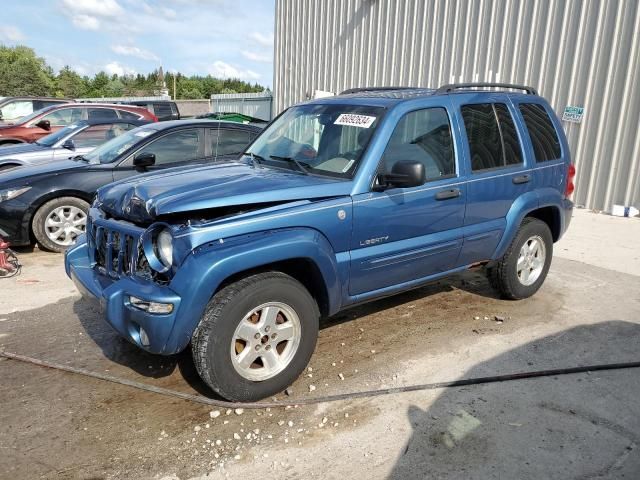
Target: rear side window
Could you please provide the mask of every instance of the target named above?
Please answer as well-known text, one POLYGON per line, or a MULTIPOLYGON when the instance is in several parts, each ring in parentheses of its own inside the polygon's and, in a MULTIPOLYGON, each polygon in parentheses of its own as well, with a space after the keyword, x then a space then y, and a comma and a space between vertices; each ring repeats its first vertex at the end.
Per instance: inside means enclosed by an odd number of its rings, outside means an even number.
POLYGON ((227 129, 210 129, 211 147, 211 151, 214 157, 225 155, 229 155, 242 153, 246 148, 250 140, 250 136, 247 131, 227 129))
POLYGON ((383 167, 386 172, 390 172, 396 162, 406 160, 416 161, 424 164, 427 182, 455 175, 455 158, 449 120, 446 110, 442 108, 430 108, 407 113, 398 123, 390 139, 383 156, 383 167))
POLYGON ((119 113, 121 118, 125 120, 136 120, 140 119, 140 115, 124 110, 118 110, 119 113))
POLYGON ((98 108, 94 109, 88 109, 88 121, 100 121, 117 120, 118 116, 115 110, 106 108, 98 108))
POLYGON ((157 104, 153 104, 153 110, 156 117, 161 118, 171 118, 171 117, 173 113, 170 104, 163 104, 159 103, 157 104))
POLYGON ((522 154, 515 127, 510 113, 505 104, 486 104, 463 105, 461 109, 469 144, 472 172, 509 166, 522 163, 522 154))
POLYGON ((556 131, 550 118, 543 106, 538 104, 520 104, 519 108, 524 120, 530 136, 536 161, 541 162, 558 159, 561 157, 561 152, 559 140, 556 131))

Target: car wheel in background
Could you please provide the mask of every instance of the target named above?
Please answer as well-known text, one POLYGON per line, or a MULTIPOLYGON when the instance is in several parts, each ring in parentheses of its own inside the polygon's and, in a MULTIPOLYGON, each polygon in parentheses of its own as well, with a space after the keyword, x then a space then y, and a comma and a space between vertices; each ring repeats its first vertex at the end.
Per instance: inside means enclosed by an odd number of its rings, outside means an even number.
POLYGON ((547 224, 540 220, 533 218, 525 218, 512 242, 504 256, 496 264, 489 267, 487 272, 491 285, 506 299, 523 299, 531 296, 538 291, 546 277, 551 263, 553 251, 553 240, 551 232, 547 224))
POLYGON ((89 204, 85 201, 76 197, 61 197, 49 201, 40 207, 33 217, 32 228, 35 237, 39 245, 45 250, 56 252, 62 252, 75 243, 76 238, 85 231, 89 204))
POLYGON ((255 401, 268 397, 285 389, 297 378, 308 364, 315 347, 318 334, 319 312, 317 304, 303 285, 288 275, 278 272, 268 272, 250 276, 225 287, 212 298, 192 338, 192 353, 197 370, 205 382, 217 393, 228 400, 237 401, 255 401))

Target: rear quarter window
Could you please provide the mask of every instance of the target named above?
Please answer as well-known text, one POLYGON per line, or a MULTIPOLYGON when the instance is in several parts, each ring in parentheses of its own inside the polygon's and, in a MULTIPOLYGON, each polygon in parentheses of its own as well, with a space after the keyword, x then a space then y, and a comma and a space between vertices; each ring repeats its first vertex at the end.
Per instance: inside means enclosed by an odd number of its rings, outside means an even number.
POLYGON ((523 163, 521 149, 513 120, 506 105, 501 103, 486 103, 484 104, 470 104, 461 106, 461 110, 469 145, 472 171, 474 172, 516 165, 523 163))
POLYGON ((561 150, 558 136, 554 126, 547 112, 543 106, 539 104, 520 104, 519 108, 530 136, 535 158, 537 162, 541 162, 559 159, 561 156, 561 150))

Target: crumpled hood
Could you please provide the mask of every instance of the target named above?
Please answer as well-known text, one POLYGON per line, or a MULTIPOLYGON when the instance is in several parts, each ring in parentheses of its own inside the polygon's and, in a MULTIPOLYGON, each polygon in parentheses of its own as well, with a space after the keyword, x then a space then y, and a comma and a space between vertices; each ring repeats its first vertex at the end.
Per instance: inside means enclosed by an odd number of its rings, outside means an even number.
POLYGON ((264 167, 253 167, 243 163, 232 162, 184 169, 178 168, 144 175, 109 185, 100 189, 97 194, 100 207, 106 212, 116 217, 133 221, 147 223, 162 215, 240 205, 263 204, 350 195, 351 182, 331 178, 300 174, 284 170, 264 167))

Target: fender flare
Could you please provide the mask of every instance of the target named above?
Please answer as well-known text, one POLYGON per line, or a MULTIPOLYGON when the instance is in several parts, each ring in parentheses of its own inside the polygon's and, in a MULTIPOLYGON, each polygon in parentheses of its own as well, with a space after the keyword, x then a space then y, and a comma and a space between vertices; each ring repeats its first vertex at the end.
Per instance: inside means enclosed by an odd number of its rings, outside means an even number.
POLYGON ((319 231, 309 228, 289 228, 250 234, 226 240, 222 243, 214 242, 196 248, 184 261, 169 285, 183 299, 181 307, 189 310, 180 314, 181 322, 175 325, 164 350, 179 351, 187 345, 204 312, 208 302, 224 281, 233 275, 277 262, 296 259, 310 260, 317 267, 322 277, 327 296, 329 313, 334 313, 340 309, 342 301, 342 286, 346 283, 344 268, 341 274, 336 255, 328 239, 319 231))
POLYGON ((500 241, 491 259, 496 260, 503 256, 514 238, 525 216, 532 211, 539 208, 539 199, 536 191, 530 191, 521 195, 514 201, 506 215, 506 224, 504 232, 500 241))

